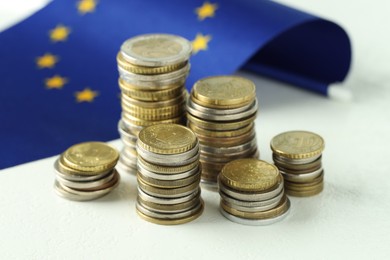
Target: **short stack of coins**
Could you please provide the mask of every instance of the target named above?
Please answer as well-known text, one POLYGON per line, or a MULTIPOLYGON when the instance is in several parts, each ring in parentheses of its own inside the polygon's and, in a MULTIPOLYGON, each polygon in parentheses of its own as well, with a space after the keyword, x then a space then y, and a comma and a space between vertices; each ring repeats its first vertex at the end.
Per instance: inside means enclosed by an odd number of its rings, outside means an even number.
POLYGON ((286 217, 290 208, 290 201, 284 193, 283 182, 283 178, 275 166, 264 161, 252 158, 233 160, 226 164, 219 175, 219 192, 221 197, 220 206, 221 213, 228 219, 239 224, 250 225, 268 225, 279 221, 286 217))
POLYGON ((125 145, 122 151, 120 161, 122 168, 129 172, 136 173, 136 157, 137 157, 135 144, 138 134, 143 127, 163 123, 185 123, 185 107, 188 94, 185 88, 185 81, 188 75, 190 68, 189 59, 192 49, 191 43, 185 39, 179 36, 164 34, 148 34, 134 37, 127 40, 123 43, 117 56, 117 63, 120 76, 119 81, 121 92, 122 117, 118 125, 118 130, 125 145))
POLYGON ((74 145, 67 149, 56 161, 54 165, 56 176, 54 187, 57 194, 60 196, 70 200, 83 201, 96 199, 107 194, 115 188, 119 183, 120 176, 114 168, 119 158, 119 154, 116 149, 104 143, 98 142, 87 142, 74 145))
POLYGON ((138 180, 138 194, 136 207, 138 215, 148 221, 153 223, 167 225, 182 224, 193 220, 200 216, 203 211, 203 202, 200 195, 201 194, 200 187, 201 166, 199 162, 199 143, 195 134, 189 129, 184 126, 176 124, 161 124, 147 127, 140 131, 137 143, 138 161, 137 182, 138 180))
POLYGON ((293 196, 304 197, 316 195, 322 191, 324 187, 324 172, 321 160, 324 147, 324 141, 322 137, 314 133, 306 131, 290 131, 279 134, 271 140, 271 148, 273 152, 273 159, 276 166, 278 167, 284 178, 285 188, 287 194, 293 196))
POLYGON ((217 176, 226 163, 239 158, 247 158, 251 157, 258 158, 259 154, 257 148, 257 144, 254 123, 257 114, 258 104, 254 83, 247 79, 235 76, 216 76, 202 79, 195 83, 191 92, 191 96, 187 104, 187 111, 188 127, 192 129, 198 137, 200 144, 201 155, 200 160, 202 164, 202 183, 212 185, 208 187, 215 187, 217 184, 217 176))

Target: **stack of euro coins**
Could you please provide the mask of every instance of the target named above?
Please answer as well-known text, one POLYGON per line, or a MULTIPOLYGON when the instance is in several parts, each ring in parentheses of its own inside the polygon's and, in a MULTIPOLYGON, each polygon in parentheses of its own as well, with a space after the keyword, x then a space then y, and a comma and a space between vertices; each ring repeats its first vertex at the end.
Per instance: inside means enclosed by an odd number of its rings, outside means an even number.
POLYGON ((273 152, 273 159, 276 166, 278 167, 284 178, 285 188, 286 192, 288 195, 301 197, 312 196, 320 193, 324 187, 324 172, 321 160, 324 147, 324 141, 322 137, 314 133, 306 131, 290 131, 279 134, 271 140, 271 148, 273 152))
POLYGON ((138 180, 138 194, 136 208, 138 215, 148 221, 153 223, 167 225, 182 224, 193 220, 200 216, 203 211, 203 202, 200 195, 200 185, 201 166, 199 162, 199 143, 197 138, 191 130, 184 126, 176 124, 162 124, 149 126, 140 131, 137 143, 138 161, 137 182, 138 180))
POLYGON ((74 145, 69 148, 56 160, 54 165, 56 177, 54 187, 57 194, 62 197, 70 200, 83 201, 96 199, 107 194, 115 188, 119 183, 120 178, 118 172, 114 169, 119 157, 119 152, 114 148, 104 143, 98 142, 87 142, 74 145))
POLYGON ((189 58, 191 54, 192 47, 189 41, 179 36, 164 34, 148 34, 134 37, 127 40, 123 43, 117 56, 117 62, 119 73, 119 84, 121 91, 122 116, 118 126, 119 131, 125 147, 122 151, 120 161, 122 168, 129 172, 136 173, 136 152, 135 141, 140 130, 147 126, 164 123, 185 123, 185 106, 188 94, 185 88, 185 82, 190 69, 189 58))
POLYGON ((259 155, 257 145, 254 123, 257 114, 258 104, 254 83, 247 79, 235 76, 216 76, 202 79, 196 82, 193 87, 187 105, 187 124, 189 128, 193 130, 199 139, 201 154, 200 160, 202 164, 202 182, 210 187, 216 187, 217 183, 217 176, 226 163, 239 158, 258 158, 259 155))
POLYGON ((284 193, 283 182, 283 178, 275 166, 267 162, 252 158, 233 160, 226 164, 219 175, 219 192, 221 197, 220 206, 221 213, 228 219, 239 224, 250 225, 268 225, 279 221, 286 217, 290 208, 290 201, 284 193))

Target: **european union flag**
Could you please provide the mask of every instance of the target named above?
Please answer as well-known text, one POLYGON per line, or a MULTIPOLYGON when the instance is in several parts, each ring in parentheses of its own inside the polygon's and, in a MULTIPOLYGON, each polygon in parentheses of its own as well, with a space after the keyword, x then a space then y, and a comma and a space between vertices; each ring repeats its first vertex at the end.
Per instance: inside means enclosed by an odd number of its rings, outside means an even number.
POLYGON ((343 80, 350 66, 351 49, 348 37, 342 28, 331 22, 270 1, 232 0, 193 1, 127 0, 55 0, 29 18, 0 34, 0 169, 59 153, 74 143, 89 140, 107 141, 118 137, 116 125, 120 117, 119 90, 117 83, 116 55, 122 42, 132 36, 148 33, 167 33, 180 35, 192 41, 194 54, 191 59, 192 69, 187 84, 188 90, 198 78, 212 75, 232 73, 243 66, 260 73, 326 94, 327 85, 343 80))

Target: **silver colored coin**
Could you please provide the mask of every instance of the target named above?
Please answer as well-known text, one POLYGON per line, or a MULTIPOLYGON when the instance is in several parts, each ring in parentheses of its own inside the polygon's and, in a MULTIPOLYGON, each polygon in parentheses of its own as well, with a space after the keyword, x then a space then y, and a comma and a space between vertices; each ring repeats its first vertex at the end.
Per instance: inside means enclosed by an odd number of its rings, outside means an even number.
POLYGON ((199 147, 202 152, 205 151, 203 152, 214 154, 225 154, 238 153, 251 149, 255 146, 257 146, 257 141, 255 136, 253 139, 246 143, 240 145, 228 147, 214 147, 202 144, 199 144, 199 147))
POLYGON ((133 165, 129 165, 123 162, 123 159, 120 158, 118 162, 116 167, 121 173, 124 172, 124 173, 129 174, 136 175, 137 172, 136 165, 134 167, 133 165))
POLYGON ((258 103, 256 98, 255 100, 248 109, 238 113, 233 113, 220 115, 218 114, 213 114, 212 112, 208 113, 197 110, 193 107, 190 105, 194 103, 194 102, 191 103, 190 99, 187 104, 187 111, 194 116, 202 119, 216 121, 229 121, 238 120, 243 118, 248 117, 256 113, 258 108, 258 103))
POLYGON ((223 160, 224 159, 229 159, 229 161, 234 160, 239 158, 250 157, 250 155, 256 156, 257 153, 258 155, 257 145, 253 145, 255 146, 249 147, 249 149, 238 152, 232 153, 220 154, 212 153, 208 153, 203 150, 201 150, 201 155, 200 159, 205 159, 205 161, 216 159, 215 161, 217 161, 219 158, 223 160))
POLYGON ((201 190, 198 186, 197 188, 193 190, 193 192, 185 196, 180 197, 176 198, 164 198, 153 196, 148 194, 138 187, 138 196, 140 196, 143 200, 158 204, 167 205, 178 204, 183 203, 189 201, 197 196, 200 196, 201 192, 201 190))
POLYGON ((277 206, 280 201, 280 200, 271 204, 262 206, 255 206, 257 207, 249 206, 251 207, 242 206, 231 203, 224 199, 223 199, 225 204, 229 206, 230 207, 243 212, 261 212, 269 210, 277 206))
POLYGON ((130 122, 126 122, 125 118, 122 113, 122 118, 121 120, 124 126, 127 131, 132 133, 137 136, 138 136, 139 132, 144 128, 143 126, 139 126, 131 123, 130 122))
POLYGON ((139 161, 137 165, 137 168, 140 173, 145 176, 151 178, 158 180, 166 181, 170 181, 182 179, 189 177, 201 171, 201 164, 199 164, 193 168, 187 171, 179 173, 171 174, 159 174, 151 171, 145 167, 141 161, 139 161))
POLYGON ((310 163, 316 160, 321 157, 322 154, 317 155, 313 157, 306 158, 300 159, 293 159, 286 157, 281 156, 274 154, 273 153, 273 158, 279 161, 289 164, 305 164, 310 163))
POLYGON ((224 185, 220 183, 219 184, 219 190, 225 194, 229 196, 238 200, 247 201, 262 201, 274 198, 275 197, 284 189, 284 183, 283 178, 280 178, 280 179, 275 189, 268 192, 258 193, 245 193, 236 191, 228 188, 224 185))
POLYGON ((148 34, 134 37, 127 40, 121 45, 120 50, 125 60, 135 65, 155 67, 172 65, 184 62, 188 60, 192 51, 192 44, 187 40, 179 36, 167 34, 148 34))
POLYGON ((137 159, 137 163, 141 164, 144 168, 154 173, 159 174, 166 175, 179 174, 190 170, 197 167, 200 163, 197 161, 195 161, 187 165, 179 166, 163 166, 154 164, 146 161, 140 156, 137 159))
POLYGON ((218 192, 218 184, 219 183, 215 182, 209 180, 201 179, 201 182, 200 183, 202 188, 204 188, 211 191, 215 191, 218 192))
POLYGON ((120 77, 125 78, 129 78, 134 80, 145 81, 162 81, 169 80, 169 79, 181 77, 188 74, 190 70, 190 63, 187 63, 185 66, 177 70, 167 73, 149 75, 132 73, 126 70, 119 66, 117 67, 119 72, 120 77))
MULTIPOLYGON (((57 159, 54 164, 55 174, 62 178, 63 179, 65 179, 69 181, 92 181, 100 179, 107 175, 111 173, 112 169, 109 169, 101 173, 94 175, 85 175, 71 174, 70 172, 66 172, 62 169, 60 168, 59 163, 59 159, 57 159)), ((75 172, 77 172, 76 169, 75 172)))
POLYGON ((323 172, 323 168, 321 166, 321 168, 310 173, 298 174, 292 174, 282 171, 280 171, 286 181, 297 182, 299 183, 306 182, 310 181, 320 176, 323 172))
MULTIPOLYGON (((147 205, 147 203, 142 201, 142 198, 138 197, 137 199, 137 203, 138 203, 143 207, 148 210, 158 213, 167 214, 174 213, 178 213, 185 212, 192 209, 192 208, 200 203, 200 197, 197 197, 190 205, 185 208, 177 209, 168 209, 154 208, 149 205, 147 205)), ((165 208, 169 208, 174 206, 177 204, 174 204, 170 205, 165 205, 165 208)))
POLYGON ((115 171, 112 171, 111 173, 107 175, 100 179, 91 181, 70 181, 61 177, 58 175, 56 175, 56 180, 61 183, 61 184, 71 188, 80 189, 84 189, 95 188, 100 186, 108 182, 113 178, 115 171))
POLYGON ((173 219, 171 220, 178 219, 188 217, 193 215, 199 211, 203 205, 203 203, 202 199, 200 199, 198 204, 188 210, 184 212, 176 213, 161 213, 154 211, 149 210, 144 207, 137 200, 136 206, 137 210, 148 216, 153 218, 164 219, 173 219))
MULTIPOLYGON (((189 98, 188 103, 188 105, 197 111, 198 111, 204 114, 223 115, 228 115, 240 113, 245 111, 249 109, 255 103, 251 103, 247 105, 242 106, 237 108, 231 109, 222 109, 210 108, 202 106, 192 101, 193 96, 191 94, 191 98, 189 98)), ((257 104, 257 99, 253 102, 256 102, 257 104)))
POLYGON ((223 200, 231 205, 231 207, 238 209, 236 210, 247 211, 246 208, 253 208, 255 212, 256 211, 263 211, 276 207, 284 195, 284 191, 282 188, 282 191, 274 197, 267 200, 255 201, 248 201, 238 200, 229 196, 224 193, 220 191, 220 195, 223 200), (262 208, 266 208, 269 207, 268 209, 264 209, 262 208), (243 208, 242 210, 238 208, 243 208))
POLYGON ((122 106, 123 108, 123 104, 129 108, 136 108, 140 107, 144 109, 152 109, 164 107, 169 106, 181 106, 186 100, 188 95, 188 91, 187 90, 183 88, 181 94, 177 95, 177 96, 167 100, 149 102, 151 101, 143 101, 132 98, 126 95, 121 94, 122 102, 123 102, 122 106))
POLYGON ((133 134, 127 130, 126 126, 122 120, 119 120, 118 125, 118 130, 120 134, 131 142, 135 144, 138 138, 138 136, 134 134, 133 134))
POLYGON ((246 225, 257 226, 261 226, 273 224, 278 222, 286 218, 290 211, 290 202, 287 198, 287 202, 288 208, 285 212, 278 216, 272 218, 255 220, 257 219, 247 219, 238 217, 230 214, 225 211, 221 208, 220 209, 221 214, 226 218, 231 221, 239 224, 246 225))
POLYGON ((185 74, 178 77, 165 80, 153 81, 143 81, 121 76, 120 78, 124 81, 129 84, 135 85, 142 88, 146 90, 153 90, 159 87, 171 85, 183 85, 185 82, 189 74, 185 74))

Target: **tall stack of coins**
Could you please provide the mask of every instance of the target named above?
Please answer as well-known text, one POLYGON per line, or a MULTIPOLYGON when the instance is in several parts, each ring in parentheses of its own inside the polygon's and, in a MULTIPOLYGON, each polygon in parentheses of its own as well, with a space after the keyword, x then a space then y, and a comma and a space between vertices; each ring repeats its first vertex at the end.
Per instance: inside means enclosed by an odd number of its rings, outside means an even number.
POLYGON ((321 192, 324 186, 324 172, 321 161, 322 156, 322 152, 324 148, 324 141, 322 137, 314 133, 305 131, 288 131, 280 134, 274 137, 271 142, 271 148, 273 152, 273 159, 276 166, 278 167, 284 178, 285 188, 288 195, 303 197, 315 195, 321 192))
POLYGON ((219 192, 221 196, 220 207, 221 213, 228 219, 234 222, 247 225, 266 225, 274 223, 283 219, 288 214, 290 206, 290 201, 284 193, 283 184, 283 178, 275 166, 264 161, 248 158, 246 159, 240 159, 227 163, 222 170, 219 176, 219 192))
POLYGON ((201 155, 200 160, 202 164, 202 183, 208 184, 216 186, 217 182, 217 176, 226 163, 238 158, 259 157, 256 138, 254 124, 258 107, 254 83, 247 79, 235 76, 217 76, 202 79, 194 84, 187 106, 187 111, 188 127, 192 129, 198 137, 200 144, 201 155))
POLYGON ((120 160, 122 168, 130 172, 135 172, 136 166, 136 152, 135 141, 140 130, 144 127, 156 124, 165 123, 184 123, 185 111, 185 106, 188 93, 185 89, 185 81, 188 75, 190 68, 189 59, 192 49, 190 42, 183 38, 178 36, 165 34, 149 34, 135 37, 127 40, 123 43, 117 56, 117 63, 120 76, 119 80, 119 84, 121 91, 122 117, 118 126, 121 137, 125 146, 121 154, 120 160))
POLYGON ((104 143, 98 142, 87 142, 74 145, 69 148, 63 153, 59 157, 54 164, 56 176, 54 187, 58 195, 67 199, 81 201, 92 200, 104 196, 114 189, 119 183, 119 175, 114 168, 120 155, 116 149, 104 143))
POLYGON ((144 219, 150 222, 167 225, 180 224, 188 222, 193 220, 200 216, 203 210, 203 202, 200 195, 200 184, 201 167, 199 161, 199 146, 198 139, 192 131, 184 126, 173 124, 161 124, 147 127, 140 131, 137 143, 138 161, 138 169, 137 176, 138 184, 137 213, 144 219))

